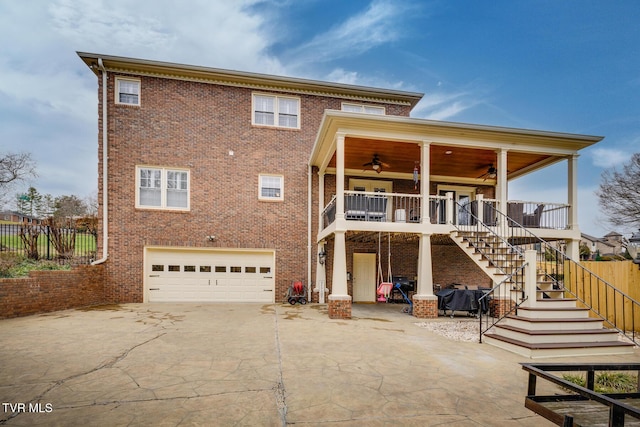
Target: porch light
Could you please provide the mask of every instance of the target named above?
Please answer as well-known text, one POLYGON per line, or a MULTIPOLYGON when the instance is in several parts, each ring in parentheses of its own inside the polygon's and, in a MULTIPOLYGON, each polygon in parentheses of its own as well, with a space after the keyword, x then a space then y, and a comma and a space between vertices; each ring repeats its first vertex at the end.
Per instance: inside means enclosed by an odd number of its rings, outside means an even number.
POLYGON ((320 264, 323 265, 325 262, 327 255, 324 249, 320 249, 322 250, 318 253, 318 259, 320 264))

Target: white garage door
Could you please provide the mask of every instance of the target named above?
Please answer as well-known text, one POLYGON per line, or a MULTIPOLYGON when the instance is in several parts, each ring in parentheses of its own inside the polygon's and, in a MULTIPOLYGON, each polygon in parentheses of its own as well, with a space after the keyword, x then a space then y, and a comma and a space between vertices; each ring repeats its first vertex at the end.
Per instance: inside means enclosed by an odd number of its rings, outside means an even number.
POLYGON ((157 249, 146 250, 145 281, 148 302, 200 301, 205 302, 274 302, 274 253, 269 251, 234 251, 157 249))

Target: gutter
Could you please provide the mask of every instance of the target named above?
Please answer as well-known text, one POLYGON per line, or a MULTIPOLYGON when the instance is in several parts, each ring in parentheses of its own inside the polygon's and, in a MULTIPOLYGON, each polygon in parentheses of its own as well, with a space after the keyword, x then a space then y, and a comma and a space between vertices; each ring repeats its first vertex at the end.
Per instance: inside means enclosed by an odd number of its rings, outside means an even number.
POLYGON ((107 127, 107 72, 102 60, 102 58, 97 58, 98 66, 102 73, 102 160, 103 164, 102 173, 103 195, 103 257, 92 262, 91 265, 96 265, 104 263, 108 258, 108 184, 108 166, 107 127))
POLYGON ((307 301, 311 303, 312 295, 312 287, 311 282, 312 269, 311 264, 313 260, 312 255, 312 166, 310 163, 308 166, 308 190, 307 223, 308 244, 307 265, 307 273, 308 295, 307 301))

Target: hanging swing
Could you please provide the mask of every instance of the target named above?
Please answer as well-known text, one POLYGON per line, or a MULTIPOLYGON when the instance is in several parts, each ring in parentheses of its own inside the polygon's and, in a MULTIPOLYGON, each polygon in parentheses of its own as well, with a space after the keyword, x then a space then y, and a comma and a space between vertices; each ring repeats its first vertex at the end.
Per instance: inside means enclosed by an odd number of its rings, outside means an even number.
POLYGON ((381 258, 381 232, 379 232, 378 244, 378 276, 379 284, 377 288, 378 302, 387 302, 390 294, 393 288, 392 278, 391 263, 391 251, 390 232, 388 235, 388 279, 385 283, 382 269, 381 258))

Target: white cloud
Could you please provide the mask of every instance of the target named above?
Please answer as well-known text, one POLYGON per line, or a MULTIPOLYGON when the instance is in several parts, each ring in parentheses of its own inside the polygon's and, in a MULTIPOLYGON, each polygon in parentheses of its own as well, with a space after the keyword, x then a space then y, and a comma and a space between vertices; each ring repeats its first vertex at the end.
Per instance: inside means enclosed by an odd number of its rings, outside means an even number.
POLYGON ((427 93, 417 105, 412 112, 412 116, 434 120, 449 120, 462 112, 479 104, 481 102, 474 99, 472 94, 468 92, 456 92, 452 93, 438 92, 436 93, 427 93))
POLYGON ((298 66, 312 63, 325 62, 349 56, 358 55, 383 44, 398 40, 401 36, 401 29, 400 20, 408 10, 401 2, 387 0, 374 0, 365 11, 349 18, 342 23, 318 35, 308 42, 289 51, 287 55, 298 66))
POLYGON ((267 51, 274 38, 265 24, 265 15, 254 14, 250 8, 261 0, 185 0, 178 4, 170 0, 139 1, 115 0, 52 0, 39 7, 23 2, 0 1, 0 40, 11 42, 0 43, 0 139, 5 150, 32 152, 37 163, 39 178, 32 183, 41 193, 85 195, 94 192, 97 185, 97 78, 82 62, 74 52, 82 51, 215 67, 285 74, 278 59, 269 55, 267 51))
POLYGON ((620 150, 615 149, 599 148, 594 148, 590 153, 592 157, 593 164, 598 167, 604 168, 617 167, 628 161, 631 157, 631 153, 627 153, 620 150))

